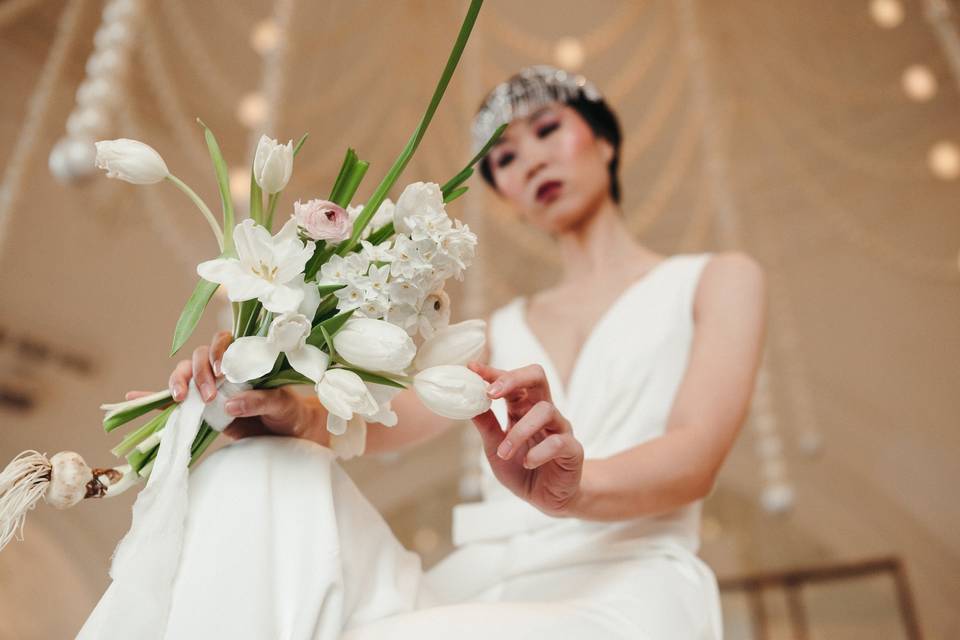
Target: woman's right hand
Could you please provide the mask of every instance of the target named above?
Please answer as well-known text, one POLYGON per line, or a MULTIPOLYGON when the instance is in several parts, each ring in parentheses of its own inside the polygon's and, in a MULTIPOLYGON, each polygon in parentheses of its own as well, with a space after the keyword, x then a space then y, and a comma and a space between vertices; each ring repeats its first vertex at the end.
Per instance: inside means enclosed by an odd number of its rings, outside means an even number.
MULTIPOLYGON (((329 444, 322 405, 300 395, 287 386, 276 389, 264 390, 250 390, 238 394, 225 403, 225 411, 236 418, 223 432, 231 438, 239 438, 257 435, 283 435, 313 440, 325 446, 329 444)), ((222 357, 233 338, 230 332, 222 331, 215 335, 209 346, 204 345, 194 349, 191 360, 183 360, 178 363, 171 374, 168 383, 173 399, 179 402, 185 399, 190 380, 194 379, 203 400, 208 403, 216 397, 222 357)), ((131 391, 126 394, 126 399, 133 399, 150 392, 131 391)))

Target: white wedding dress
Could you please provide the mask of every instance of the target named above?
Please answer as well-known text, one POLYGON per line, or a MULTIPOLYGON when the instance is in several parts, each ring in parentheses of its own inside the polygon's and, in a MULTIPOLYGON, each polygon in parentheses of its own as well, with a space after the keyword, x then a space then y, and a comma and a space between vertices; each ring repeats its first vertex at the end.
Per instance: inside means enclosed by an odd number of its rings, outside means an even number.
MULTIPOLYGON (((239 441, 215 452, 192 473, 183 551, 175 580, 166 639, 188 639, 391 640, 399 638, 438 639, 715 639, 721 636, 718 594, 713 574, 696 556, 701 505, 697 502, 669 514, 611 523, 551 518, 511 494, 495 480, 486 462, 483 501, 458 506, 454 514, 455 551, 435 568, 423 573, 418 556, 403 548, 384 521, 347 476, 328 449, 304 440, 260 436, 239 441)), ((490 323, 491 365, 507 369, 540 362, 545 368, 556 405, 570 421, 589 458, 604 457, 663 434, 674 396, 686 367, 693 330, 692 305, 696 284, 710 254, 687 254, 670 257, 630 286, 603 316, 583 347, 566 390, 546 353, 524 321, 524 300, 519 298, 494 313, 490 323)), ((504 406, 494 405, 503 422, 504 406)))

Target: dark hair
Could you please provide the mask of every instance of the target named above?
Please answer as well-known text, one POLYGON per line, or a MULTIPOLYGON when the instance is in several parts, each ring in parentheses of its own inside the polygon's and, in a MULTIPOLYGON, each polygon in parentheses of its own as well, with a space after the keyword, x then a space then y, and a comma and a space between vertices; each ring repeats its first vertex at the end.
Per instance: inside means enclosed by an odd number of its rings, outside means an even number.
MULTIPOLYGON (((562 102, 577 112, 589 126, 596 137, 605 139, 613 146, 614 154, 608 165, 608 169, 610 180, 610 194, 615 203, 619 203, 621 196, 620 182, 618 173, 622 136, 619 122, 615 114, 603 100, 590 100, 581 95, 562 102)), ((488 154, 481 161, 479 165, 480 172, 483 178, 492 188, 496 189, 488 154)))

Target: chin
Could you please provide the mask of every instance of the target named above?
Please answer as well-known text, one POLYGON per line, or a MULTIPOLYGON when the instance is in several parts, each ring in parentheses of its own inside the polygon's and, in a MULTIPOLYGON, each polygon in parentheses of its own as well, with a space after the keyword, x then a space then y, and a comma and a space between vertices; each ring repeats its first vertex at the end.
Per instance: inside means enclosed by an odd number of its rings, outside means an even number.
POLYGON ((563 233, 581 225, 593 215, 593 211, 583 199, 570 197, 569 195, 563 195, 536 213, 530 221, 547 232, 554 235, 563 233))

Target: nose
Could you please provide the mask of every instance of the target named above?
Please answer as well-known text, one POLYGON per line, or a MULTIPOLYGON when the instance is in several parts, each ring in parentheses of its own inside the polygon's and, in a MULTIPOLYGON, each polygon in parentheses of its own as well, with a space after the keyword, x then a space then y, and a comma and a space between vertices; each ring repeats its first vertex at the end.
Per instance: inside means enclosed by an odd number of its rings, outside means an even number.
POLYGON ((527 168, 526 175, 526 181, 529 182, 540 172, 546 167, 546 162, 541 159, 533 159, 529 164, 527 168))

